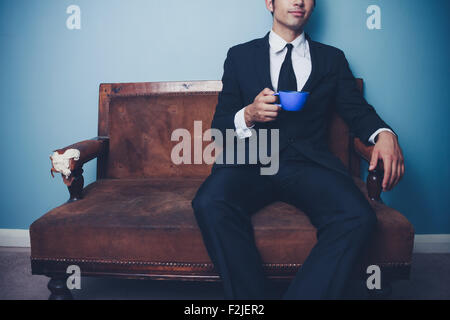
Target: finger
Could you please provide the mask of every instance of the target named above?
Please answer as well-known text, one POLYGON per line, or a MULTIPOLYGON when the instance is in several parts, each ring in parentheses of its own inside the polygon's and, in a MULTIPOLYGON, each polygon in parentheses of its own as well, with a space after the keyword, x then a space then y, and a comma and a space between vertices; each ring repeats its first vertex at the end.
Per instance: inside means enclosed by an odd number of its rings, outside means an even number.
POLYGON ((256 97, 255 100, 259 98, 261 98, 269 94, 270 89, 268 88, 263 89, 256 97))
POLYGON ((263 112, 262 115, 266 117, 275 118, 279 115, 278 114, 277 112, 263 112))
POLYGON ((397 162, 395 171, 393 170, 394 175, 393 173, 394 178, 391 185, 391 189, 393 189, 398 183, 401 167, 400 169, 400 164, 397 162))
POLYGON ((387 187, 391 174, 392 164, 392 160, 387 159, 383 158, 384 166, 384 177, 382 185, 383 189, 383 191, 387 191, 387 187))
POLYGON ((397 176, 398 164, 396 160, 393 160, 392 163, 391 171, 391 175, 388 184, 388 189, 390 192, 394 186, 394 181, 396 180, 397 176))
POLYGON ((274 121, 278 118, 274 117, 269 117, 265 116, 264 118, 263 116, 263 121, 265 122, 269 122, 274 121))
POLYGON ((387 178, 386 188, 389 192, 390 191, 393 177, 395 176, 395 163, 394 161, 390 161, 391 165, 391 173, 388 179, 387 178))
POLYGON ((264 112, 279 112, 282 108, 280 106, 273 104, 266 104, 262 107, 264 108, 264 112))
POLYGON ((403 161, 399 161, 398 168, 398 175, 396 183, 396 186, 401 180, 403 175, 402 170, 403 165, 403 161))
POLYGON ((378 151, 377 153, 376 151, 372 153, 372 157, 371 158, 369 170, 371 171, 376 168, 378 160, 378 151))
POLYGON ((273 95, 275 92, 272 90, 268 88, 265 88, 261 93, 264 95, 273 95))
POLYGON ((402 179, 404 174, 404 164, 402 161, 399 167, 399 176, 398 181, 399 183, 402 179))
POLYGON ((396 164, 395 178, 392 184, 392 188, 397 185, 400 179, 401 175, 401 161, 397 159, 396 164))
POLYGON ((271 112, 268 112, 262 111, 258 113, 258 118, 263 121, 267 119, 267 118, 276 119, 277 115, 271 112))
POLYGON ((277 97, 272 95, 267 95, 260 98, 261 103, 262 102, 268 104, 273 103, 277 101, 277 97))
POLYGON ((395 186, 398 175, 398 170, 399 164, 398 166, 398 161, 394 160, 396 161, 393 161, 392 169, 392 173, 389 181, 389 185, 388 187, 390 191, 394 186, 395 186))

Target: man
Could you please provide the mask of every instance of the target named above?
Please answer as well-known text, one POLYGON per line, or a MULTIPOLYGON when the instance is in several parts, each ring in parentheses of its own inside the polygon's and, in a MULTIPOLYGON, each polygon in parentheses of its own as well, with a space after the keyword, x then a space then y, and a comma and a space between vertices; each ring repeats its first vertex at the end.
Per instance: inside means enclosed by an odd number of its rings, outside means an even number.
POLYGON ((274 201, 283 201, 295 206, 306 213, 317 230, 317 242, 284 295, 282 299, 341 299, 351 275, 352 268, 376 225, 375 213, 341 161, 330 152, 327 146, 327 110, 332 104, 349 126, 351 131, 366 144, 375 144, 369 170, 376 168, 378 159, 383 159, 385 174, 382 184, 385 191, 392 189, 404 174, 403 156, 395 133, 376 113, 359 92, 343 51, 314 41, 303 31, 316 5, 315 0, 265 0, 267 9, 273 14, 273 28, 265 37, 232 47, 228 52, 224 65, 223 86, 211 126, 225 133, 225 129, 234 129, 238 138, 246 140, 262 129, 279 129, 279 171, 273 175, 260 175, 259 164, 215 163, 211 174, 203 183, 191 203, 208 252, 222 279, 226 299, 265 299, 270 297, 268 282, 263 272, 261 257, 255 244, 251 215, 274 201), (311 93, 303 110, 299 112, 282 111, 276 104, 275 91, 305 91, 311 93))

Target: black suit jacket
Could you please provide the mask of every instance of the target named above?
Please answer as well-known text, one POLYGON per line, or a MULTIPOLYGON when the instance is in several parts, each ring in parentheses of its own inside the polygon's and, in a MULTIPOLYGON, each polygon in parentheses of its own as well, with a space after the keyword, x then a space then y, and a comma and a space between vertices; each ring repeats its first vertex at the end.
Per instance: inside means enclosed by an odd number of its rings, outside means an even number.
MULTIPOLYGON (((310 47, 312 66, 311 74, 302 91, 310 92, 309 98, 304 108, 299 112, 282 112, 276 121, 265 123, 256 123, 254 128, 259 138, 259 129, 279 129, 279 138, 280 154, 286 147, 293 147, 306 157, 329 168, 348 175, 348 171, 340 159, 331 153, 327 143, 328 125, 327 112, 328 108, 335 107, 338 113, 348 125, 351 131, 365 143, 371 145, 368 139, 378 128, 388 128, 396 132, 380 118, 373 107, 369 105, 357 87, 355 79, 344 54, 340 49, 311 40, 308 34, 305 35, 310 47)), ((223 88, 219 95, 217 104, 211 127, 221 131, 225 140, 225 129, 235 129, 234 120, 236 112, 253 102, 256 96, 266 87, 274 90, 271 83, 270 70, 270 57, 269 32, 265 37, 237 45, 229 49, 224 65, 224 73, 222 78, 223 88)), ((223 164, 215 162, 212 170, 224 166, 231 166, 242 165, 237 163, 236 154, 236 145, 235 150, 234 163, 226 164, 226 157, 227 147, 223 151, 223 164)), ((245 143, 247 156, 244 165, 249 165, 248 151, 249 145, 247 137, 245 143)))

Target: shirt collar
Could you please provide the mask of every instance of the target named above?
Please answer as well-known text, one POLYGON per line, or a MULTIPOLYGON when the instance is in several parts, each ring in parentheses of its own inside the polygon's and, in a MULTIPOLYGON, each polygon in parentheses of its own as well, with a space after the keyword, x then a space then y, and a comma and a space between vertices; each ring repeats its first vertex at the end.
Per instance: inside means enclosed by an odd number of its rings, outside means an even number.
MULTIPOLYGON (((271 48, 277 53, 285 48, 285 47, 287 43, 282 37, 277 34, 271 29, 269 36, 269 43, 271 48)), ((304 31, 301 35, 300 35, 294 40, 290 43, 292 44, 294 49, 301 45, 304 45, 306 40, 304 31)))

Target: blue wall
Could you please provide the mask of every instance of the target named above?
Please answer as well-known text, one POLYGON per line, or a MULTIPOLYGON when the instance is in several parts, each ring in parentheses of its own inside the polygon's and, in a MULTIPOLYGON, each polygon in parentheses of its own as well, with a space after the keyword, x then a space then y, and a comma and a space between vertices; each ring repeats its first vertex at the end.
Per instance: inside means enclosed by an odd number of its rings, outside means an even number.
MULTIPOLYGON (((44 213, 67 200, 68 194, 59 174, 55 179, 51 179, 49 156, 53 150, 97 135, 98 89, 99 83, 221 79, 226 51, 233 45, 264 36, 271 29, 272 19, 262 0, 248 1, 234 0, 224 1, 198 0, 192 1, 120 0, 0 0, 0 49, 1 148, 3 155, 0 159, 2 175, 0 228, 26 228, 44 213), (81 30, 66 29, 66 9, 71 3, 81 7, 81 30)), ((364 78, 366 82, 366 97, 383 119, 397 131, 406 160, 406 175, 393 191, 382 194, 386 203, 403 213, 414 225, 417 233, 450 233, 448 185, 449 177, 449 131, 446 123, 450 118, 447 78, 449 74, 448 15, 450 2, 446 0, 421 1, 415 0, 320 0, 308 30, 313 39, 339 47, 346 53, 355 76, 364 78), (382 30, 368 30, 366 26, 366 9, 371 4, 380 5, 382 12, 382 30)), ((84 166, 86 185, 95 181, 95 160, 84 166)))

